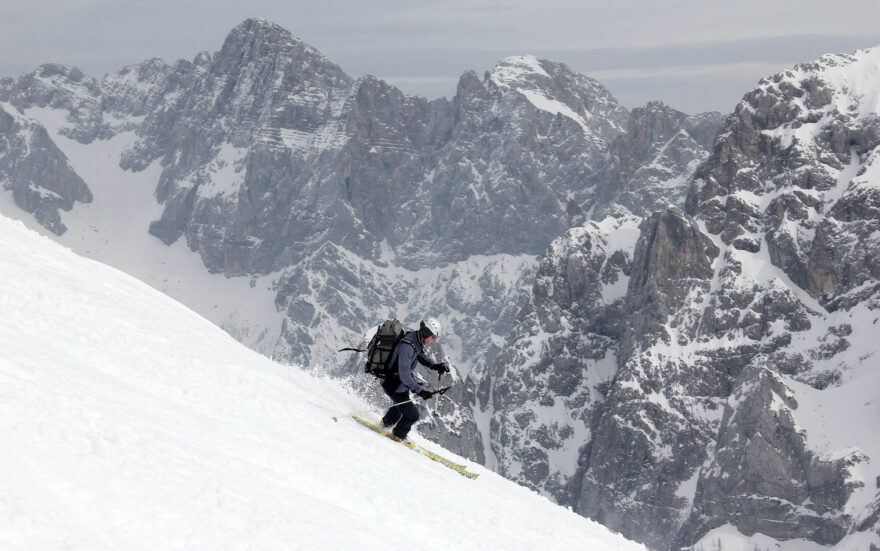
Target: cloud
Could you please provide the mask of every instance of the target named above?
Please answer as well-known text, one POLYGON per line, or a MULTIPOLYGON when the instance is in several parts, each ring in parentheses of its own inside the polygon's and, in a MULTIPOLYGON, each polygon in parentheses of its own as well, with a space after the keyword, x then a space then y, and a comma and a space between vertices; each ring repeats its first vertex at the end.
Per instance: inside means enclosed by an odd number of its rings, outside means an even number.
POLYGON ((55 17, 61 17, 110 3, 110 0, 43 0, 36 2, 29 0, 4 0, 0 5, 0 17, 7 19, 21 19, 55 17))
POLYGON ((593 71, 588 71, 588 75, 598 80, 622 80, 690 77, 704 77, 713 76, 736 77, 758 75, 772 75, 791 67, 791 63, 749 62, 735 63, 704 65, 684 65, 646 68, 622 68, 593 71))

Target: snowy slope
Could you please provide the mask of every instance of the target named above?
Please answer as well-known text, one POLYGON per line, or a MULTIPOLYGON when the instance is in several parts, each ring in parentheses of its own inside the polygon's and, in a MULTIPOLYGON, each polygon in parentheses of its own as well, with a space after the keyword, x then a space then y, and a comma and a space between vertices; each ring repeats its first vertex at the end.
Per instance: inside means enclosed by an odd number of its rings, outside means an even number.
MULTIPOLYGON (((160 161, 153 162, 145 171, 135 172, 119 168, 120 158, 138 139, 132 131, 122 132, 107 140, 96 140, 86 146, 68 137, 69 123, 66 110, 34 107, 24 115, 17 115, 20 120, 43 127, 68 160, 75 172, 83 177, 94 193, 93 201, 87 204, 77 204, 71 211, 61 214, 68 231, 59 236, 50 233, 31 217, 23 216, 8 194, 0 194, 0 213, 23 221, 27 226, 56 240, 82 255, 116 267, 162 291, 208 318, 254 349, 269 354, 278 338, 282 316, 275 307, 272 286, 277 274, 248 278, 231 278, 207 272, 201 259, 180 242, 169 247, 148 233, 149 224, 160 217, 162 208, 155 198, 155 190, 161 171, 160 161)), ((226 181, 218 177, 216 185, 223 185, 226 181)))
POLYGON ((645 549, 480 467, 469 465, 482 475, 474 482, 341 418, 335 423, 331 417, 364 406, 333 384, 274 363, 243 346, 208 321, 145 284, 110 267, 83 258, 11 220, 0 217, 0 348, 0 549, 384 549, 411 545, 423 549, 645 549))

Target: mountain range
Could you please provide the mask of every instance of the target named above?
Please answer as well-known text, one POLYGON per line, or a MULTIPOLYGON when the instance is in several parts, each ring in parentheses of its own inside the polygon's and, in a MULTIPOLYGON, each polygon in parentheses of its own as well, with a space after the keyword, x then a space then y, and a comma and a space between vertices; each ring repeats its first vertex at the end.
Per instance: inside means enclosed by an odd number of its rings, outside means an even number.
POLYGON ((702 548, 729 531, 742 541, 758 536, 844 548, 870 540, 878 546, 877 458, 872 364, 880 288, 880 176, 875 165, 880 138, 878 49, 830 56, 765 79, 726 117, 716 113, 688 115, 656 101, 628 111, 598 82, 561 64, 528 56, 505 58, 483 76, 466 71, 452 100, 410 97, 376 77, 350 78, 333 62, 271 21, 248 19, 231 31, 220 50, 169 65, 155 58, 95 80, 74 68, 46 64, 17 79, 0 79, 0 208, 82 254, 121 268, 191 307, 248 346, 274 359, 330 375, 381 405, 357 358, 340 356, 335 350, 362 341, 370 326, 394 316, 412 325, 427 314, 440 318, 447 333, 431 354, 455 362, 454 388, 419 430, 440 443, 656 549, 702 548))

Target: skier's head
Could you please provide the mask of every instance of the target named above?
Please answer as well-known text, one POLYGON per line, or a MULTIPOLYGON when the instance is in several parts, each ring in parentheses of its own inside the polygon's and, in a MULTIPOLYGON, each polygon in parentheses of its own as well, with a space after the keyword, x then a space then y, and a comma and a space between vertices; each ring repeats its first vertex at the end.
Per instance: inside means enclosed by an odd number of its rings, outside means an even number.
POLYGON ((430 317, 421 321, 419 330, 422 338, 428 345, 433 342, 441 335, 441 324, 436 318, 430 317))

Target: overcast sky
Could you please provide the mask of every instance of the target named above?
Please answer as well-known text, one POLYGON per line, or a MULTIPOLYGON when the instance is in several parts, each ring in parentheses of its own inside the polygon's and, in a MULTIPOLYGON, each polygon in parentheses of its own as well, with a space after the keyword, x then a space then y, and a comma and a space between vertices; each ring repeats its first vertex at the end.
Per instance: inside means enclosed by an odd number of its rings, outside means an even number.
POLYGON ((310 1, 290 0, 175 0, 0 0, 0 77, 16 77, 47 61, 75 66, 96 77, 155 56, 170 62, 180 58, 192 59, 200 51, 218 51, 227 33, 247 17, 262 17, 280 24, 339 64, 352 77, 372 74, 387 80, 408 93, 432 98, 453 96, 459 75, 470 68, 481 74, 504 56, 530 54, 568 64, 571 68, 599 79, 626 107, 636 107, 656 98, 690 114, 713 109, 727 113, 760 78, 829 52, 840 53, 880 45, 880 0, 724 0, 667 0, 648 2, 625 0, 400 0, 310 1))

